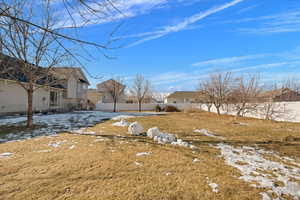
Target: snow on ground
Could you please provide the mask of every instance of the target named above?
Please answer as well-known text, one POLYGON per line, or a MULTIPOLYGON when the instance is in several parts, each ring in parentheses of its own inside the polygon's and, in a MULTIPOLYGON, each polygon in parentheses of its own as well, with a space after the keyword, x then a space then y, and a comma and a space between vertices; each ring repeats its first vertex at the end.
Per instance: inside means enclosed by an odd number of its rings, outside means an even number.
POLYGON ((47 153, 53 151, 51 150, 39 150, 34 152, 43 153, 47 153))
MULTIPOLYGON (((113 113, 97 111, 79 111, 75 112, 61 114, 41 115, 34 115, 34 123, 39 125, 43 125, 42 128, 34 130, 26 131, 13 132, 8 134, 4 134, 0 135, 0 142, 5 142, 10 141, 27 139, 38 136, 43 135, 51 135, 62 132, 67 131, 72 131, 93 126, 98 123, 103 121, 107 119, 116 119, 120 120, 123 119, 137 116, 141 116, 152 115, 147 113, 126 113, 126 115, 118 113, 113 113)), ((26 121, 26 116, 10 116, 8 117, 0 117, 0 125, 15 125, 17 126, 26 121)))
POLYGON ((51 141, 48 145, 48 146, 56 148, 67 142, 66 140, 62 141, 51 141))
POLYGON ((219 185, 218 184, 211 181, 210 180, 207 176, 206 179, 206 180, 208 184, 211 188, 214 193, 218 193, 219 191, 219 185))
POLYGON ((126 119, 133 118, 137 116, 127 115, 119 115, 114 117, 111 119, 116 121, 121 120, 124 119, 122 120, 126 119))
POLYGON ((272 199, 270 195, 274 195, 281 199, 282 195, 288 195, 296 200, 300 200, 300 187, 298 183, 293 180, 300 180, 300 169, 299 164, 294 160, 290 158, 282 158, 278 155, 276 153, 255 148, 246 146, 240 147, 234 147, 229 145, 223 144, 218 144, 217 147, 221 150, 221 154, 224 158, 227 164, 236 168, 239 170, 242 176, 239 178, 247 182, 252 182, 251 186, 259 188, 264 188, 268 189, 266 193, 261 193, 263 200, 272 199), (282 162, 278 162, 264 158, 267 156, 274 156, 275 154, 275 158, 279 159, 282 162))
POLYGON ((224 140, 225 138, 221 136, 217 136, 216 134, 209 131, 205 129, 199 129, 201 130, 197 129, 193 131, 196 133, 200 133, 206 136, 215 138, 219 139, 224 140))
POLYGON ((129 124, 125 119, 121 119, 121 121, 113 123, 112 125, 115 126, 121 127, 125 127, 129 126, 129 124))
POLYGON ((83 135, 94 135, 97 133, 93 131, 89 131, 85 129, 87 128, 80 128, 82 129, 74 130, 73 129, 72 133, 83 135))
POLYGON ((3 153, 0 154, 0 159, 3 158, 7 158, 13 155, 13 153, 7 152, 3 153))
POLYGON ((178 139, 174 134, 164 133, 159 131, 158 127, 154 127, 147 130, 147 136, 160 144, 164 144, 169 143, 176 146, 181 146, 190 148, 194 149, 197 148, 193 145, 189 143, 182 140, 183 139, 178 139))
POLYGON ((153 152, 139 152, 141 153, 137 153, 136 156, 147 156, 151 154, 153 152))
POLYGON ((212 189, 213 192, 218 193, 219 192, 218 188, 218 184, 214 183, 209 183, 209 185, 212 189))
POLYGON ((143 164, 139 162, 135 161, 134 163, 135 165, 140 167, 144 165, 143 164))

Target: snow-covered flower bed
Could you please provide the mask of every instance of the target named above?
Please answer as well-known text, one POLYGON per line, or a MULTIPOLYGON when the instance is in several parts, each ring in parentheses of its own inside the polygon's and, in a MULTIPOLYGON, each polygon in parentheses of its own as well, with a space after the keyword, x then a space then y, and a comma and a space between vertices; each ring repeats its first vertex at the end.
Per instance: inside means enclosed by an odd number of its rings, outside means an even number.
MULTIPOLYGON (((62 132, 67 131, 75 131, 81 128, 85 128, 93 126, 98 123, 103 121, 107 119, 123 119, 137 116, 141 116, 152 115, 145 113, 125 113, 126 115, 118 113, 112 113, 97 111, 80 111, 74 112, 61 114, 41 115, 34 115, 34 124, 43 125, 42 128, 37 129, 29 131, 14 132, 4 135, 0 135, 0 142, 5 142, 15 140, 19 140, 28 139, 36 136, 45 135, 51 135, 62 132)), ((17 127, 21 123, 25 123, 27 117, 23 116, 12 116, 10 117, 0 118, 0 125, 16 125, 17 127)))
POLYGON ((240 147, 234 147, 229 145, 223 144, 218 144, 217 147, 221 150, 221 154, 224 158, 227 164, 234 167, 238 169, 242 175, 240 178, 241 179, 247 182, 252 182, 251 186, 259 188, 265 188, 269 190, 261 194, 264 199, 272 199, 271 196, 274 195, 281 199, 282 195, 287 195, 295 199, 300 199, 300 187, 298 183, 293 180, 300 180, 300 168, 299 163, 292 159, 278 156, 276 153, 255 148, 246 146, 240 147), (264 158, 267 156, 273 156, 282 162, 278 162, 264 158))

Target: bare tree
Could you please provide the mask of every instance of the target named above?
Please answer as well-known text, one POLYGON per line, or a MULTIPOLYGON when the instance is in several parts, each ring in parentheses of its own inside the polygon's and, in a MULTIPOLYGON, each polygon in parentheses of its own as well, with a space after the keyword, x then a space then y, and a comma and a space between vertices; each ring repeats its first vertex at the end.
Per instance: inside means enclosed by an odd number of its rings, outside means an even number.
POLYGON ((138 103, 139 108, 139 112, 141 112, 142 108, 142 104, 145 98, 150 96, 150 81, 146 80, 145 79, 142 75, 136 75, 136 76, 134 80, 132 88, 130 89, 130 93, 135 97, 138 103))
POLYGON ((198 98, 201 99, 201 103, 202 103, 207 107, 207 111, 210 112, 211 112, 211 108, 213 104, 213 100, 211 94, 210 96, 208 92, 209 90, 209 83, 207 80, 200 82, 198 89, 200 97, 198 98))
POLYGON ((282 120, 286 121, 293 120, 295 117, 295 113, 292 112, 292 110, 288 109, 286 103, 278 102, 274 102, 270 101, 268 102, 264 102, 259 105, 259 109, 257 109, 257 114, 262 118, 263 118, 267 120, 282 120))
POLYGON ((122 96, 124 95, 125 87, 124 83, 123 85, 123 81, 120 77, 116 77, 118 78, 111 79, 103 83, 105 91, 109 94, 112 99, 113 103, 113 112, 116 112, 117 108, 117 104, 122 96))
POLYGON ((236 79, 235 80, 235 87, 232 91, 229 98, 229 103, 232 107, 233 111, 235 111, 237 116, 243 116, 247 113, 256 112, 257 107, 258 108, 259 104, 257 100, 260 95, 262 91, 262 88, 259 81, 259 77, 256 75, 249 75, 249 77, 242 76, 236 79))
MULTIPOLYGON (((0 43, 2 48, 0 73, 7 78, 16 81, 27 93, 28 101, 27 112, 27 126, 30 127, 33 125, 33 96, 34 92, 42 87, 49 86, 53 86, 57 80, 52 75, 51 68, 61 63, 66 59, 68 54, 57 42, 57 37, 46 31, 37 30, 37 29, 21 21, 6 17, 2 17, 0 21, 0 43)), ((50 1, 45 0, 40 2, 41 11, 38 19, 34 17, 33 7, 30 7, 26 1, 19 2, 5 12, 13 16, 31 21, 35 20, 39 24, 48 29, 52 29, 55 24, 55 18, 51 15, 50 6, 49 7, 50 1)))
POLYGON ((209 78, 203 83, 203 87, 204 91, 207 96, 206 98, 214 105, 217 111, 218 115, 220 115, 221 114, 220 109, 227 103, 229 95, 231 91, 231 87, 232 81, 230 72, 226 72, 228 73, 216 73, 210 74, 209 78))

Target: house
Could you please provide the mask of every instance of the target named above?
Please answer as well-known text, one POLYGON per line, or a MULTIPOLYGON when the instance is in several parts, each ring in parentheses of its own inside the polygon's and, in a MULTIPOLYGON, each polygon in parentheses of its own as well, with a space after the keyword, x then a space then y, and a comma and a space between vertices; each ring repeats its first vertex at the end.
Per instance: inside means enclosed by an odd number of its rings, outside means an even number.
POLYGON ((201 92, 197 91, 177 91, 167 96, 165 103, 201 103, 203 98, 201 94, 202 94, 201 92))
POLYGON ((96 105, 98 103, 102 102, 103 95, 104 94, 97 91, 99 90, 95 89, 88 89, 87 92, 88 101, 94 105, 96 105))
POLYGON ((98 84, 97 85, 97 89, 95 90, 89 90, 88 93, 88 99, 92 102, 96 104, 99 103, 113 103, 113 98, 111 94, 111 92, 115 91, 119 91, 120 93, 118 98, 118 102, 121 103, 125 103, 126 101, 125 88, 126 86, 113 79, 108 79, 110 80, 107 80, 98 84))
POLYGON ((269 102, 267 101, 276 102, 293 101, 300 101, 300 93, 295 91, 288 88, 282 88, 280 89, 272 90, 264 92, 258 97, 259 101, 264 102, 269 102))
MULTIPOLYGON (((85 90, 89 84, 85 76, 79 68, 73 68, 69 67, 67 71, 63 71, 67 68, 53 68, 53 72, 46 78, 53 80, 50 85, 46 83, 43 77, 36 81, 34 85, 35 90, 33 94, 33 111, 36 112, 61 111, 67 111, 72 108, 84 108, 85 104, 87 100, 85 90)), ((1 54, 0 57, 1 64, 0 65, 0 115, 3 115, 15 113, 25 113, 27 110, 27 93, 23 87, 17 82, 27 83, 26 76, 24 76, 19 68, 19 62, 17 59, 1 54), (8 68, 6 66, 10 66, 11 73, 9 74, 3 71, 8 68)), ((33 66, 36 70, 42 72, 48 69, 40 67, 33 66)))
POLYGON ((87 93, 88 87, 90 84, 88 80, 85 75, 81 69, 82 68, 74 67, 54 67, 56 68, 52 68, 52 73, 53 73, 55 77, 59 79, 59 83, 66 89, 64 93, 64 103, 66 108, 69 109, 87 109, 88 103, 87 93))

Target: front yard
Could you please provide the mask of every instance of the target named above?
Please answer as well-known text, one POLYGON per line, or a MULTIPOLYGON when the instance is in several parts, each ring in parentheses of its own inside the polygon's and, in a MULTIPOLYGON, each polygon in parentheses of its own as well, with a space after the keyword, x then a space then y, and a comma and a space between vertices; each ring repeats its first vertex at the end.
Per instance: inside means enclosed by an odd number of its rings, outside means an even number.
POLYGON ((171 133, 184 140, 193 144, 196 148, 189 148, 165 144, 160 144, 144 136, 132 136, 127 134, 127 127, 120 127, 112 126, 113 120, 106 121, 88 129, 91 133, 95 131, 96 135, 81 135, 65 133, 53 136, 44 136, 22 141, 4 143, 0 144, 0 199, 103 199, 107 200, 142 199, 190 200, 201 199, 274 199, 278 198, 287 199, 300 199, 300 124, 294 123, 275 122, 246 118, 240 119, 230 116, 218 116, 214 114, 205 112, 197 113, 174 113, 158 116, 149 116, 126 119, 130 122, 137 121, 146 129, 157 126, 163 132, 171 133))

